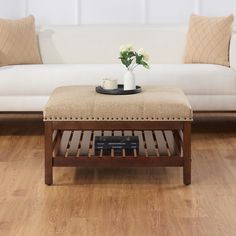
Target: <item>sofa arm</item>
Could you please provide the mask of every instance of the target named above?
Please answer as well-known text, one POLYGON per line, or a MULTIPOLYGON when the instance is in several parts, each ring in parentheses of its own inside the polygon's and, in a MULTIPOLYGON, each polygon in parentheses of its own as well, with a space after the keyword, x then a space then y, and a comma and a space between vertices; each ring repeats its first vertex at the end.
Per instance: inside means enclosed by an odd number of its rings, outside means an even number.
POLYGON ((235 71, 236 69, 236 33, 233 33, 231 38, 230 45, 230 50, 229 48, 230 52, 229 55, 230 67, 234 69, 235 71))

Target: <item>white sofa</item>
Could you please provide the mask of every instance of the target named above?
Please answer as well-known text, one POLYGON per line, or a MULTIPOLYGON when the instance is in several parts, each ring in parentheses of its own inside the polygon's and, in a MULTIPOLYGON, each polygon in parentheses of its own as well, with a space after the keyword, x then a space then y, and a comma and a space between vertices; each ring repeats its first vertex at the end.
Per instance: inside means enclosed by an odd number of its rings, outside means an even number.
POLYGON ((236 37, 233 33, 230 48, 230 68, 218 65, 204 64, 182 64, 182 60, 184 51, 187 27, 133 26, 45 26, 38 28, 39 44, 44 65, 19 65, 0 67, 0 111, 4 112, 13 111, 41 111, 53 89, 59 86, 68 85, 81 85, 90 84, 95 85, 100 83, 101 79, 107 77, 118 78, 121 84, 125 69, 118 60, 120 44, 133 43, 135 47, 143 47, 148 51, 151 57, 151 70, 146 70, 142 68, 138 68, 136 72, 137 84, 142 85, 171 85, 179 87, 185 92, 189 99, 194 111, 236 111, 236 73, 234 69, 236 68, 236 37))

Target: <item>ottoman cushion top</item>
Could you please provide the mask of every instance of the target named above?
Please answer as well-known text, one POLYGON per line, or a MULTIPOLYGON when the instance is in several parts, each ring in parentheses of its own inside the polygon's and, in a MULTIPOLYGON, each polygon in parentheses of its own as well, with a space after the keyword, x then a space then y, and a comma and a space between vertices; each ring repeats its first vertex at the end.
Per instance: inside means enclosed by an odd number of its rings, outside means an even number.
POLYGON ((68 86, 55 89, 44 109, 44 121, 74 121, 78 120, 93 121, 101 121, 105 120, 110 121, 125 121, 130 120, 157 121, 184 121, 188 120, 191 121, 193 117, 192 109, 184 93, 180 89, 172 87, 160 87, 156 86, 148 87, 144 87, 143 92, 138 94, 130 95, 105 95, 96 93, 94 86, 68 86))

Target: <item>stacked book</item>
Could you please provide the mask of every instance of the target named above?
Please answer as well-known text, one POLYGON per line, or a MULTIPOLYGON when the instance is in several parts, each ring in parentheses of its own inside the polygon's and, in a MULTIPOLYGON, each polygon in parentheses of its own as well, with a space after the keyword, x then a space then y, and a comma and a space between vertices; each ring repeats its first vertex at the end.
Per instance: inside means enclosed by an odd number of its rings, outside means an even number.
POLYGON ((100 155, 102 149, 103 155, 109 155, 111 154, 111 150, 113 149, 115 153, 115 155, 122 155, 123 150, 124 150, 126 155, 133 155, 135 149, 136 150, 138 154, 139 144, 139 140, 138 136, 96 136, 95 139, 95 153, 96 155, 100 155))

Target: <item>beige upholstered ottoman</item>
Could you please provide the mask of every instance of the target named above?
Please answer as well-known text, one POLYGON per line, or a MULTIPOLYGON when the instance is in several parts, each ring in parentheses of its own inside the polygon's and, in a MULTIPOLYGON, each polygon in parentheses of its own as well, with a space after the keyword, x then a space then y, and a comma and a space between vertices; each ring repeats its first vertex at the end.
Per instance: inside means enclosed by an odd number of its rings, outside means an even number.
POLYGON ((116 95, 104 95, 96 93, 94 87, 90 86, 70 86, 57 88, 52 94, 44 110, 45 132, 45 183, 49 185, 53 183, 53 173, 52 171, 54 166, 80 166, 113 167, 182 166, 184 174, 184 184, 191 184, 191 124, 193 116, 191 107, 185 95, 180 89, 171 87, 145 87, 142 93, 131 95, 118 96, 116 95), (94 138, 101 135, 112 135, 116 136, 129 135, 133 135, 138 136, 140 145, 139 150, 134 150, 132 155, 127 155, 125 151, 117 156, 112 152, 108 155, 103 155, 102 150, 99 155, 95 155, 94 148, 94 138))

